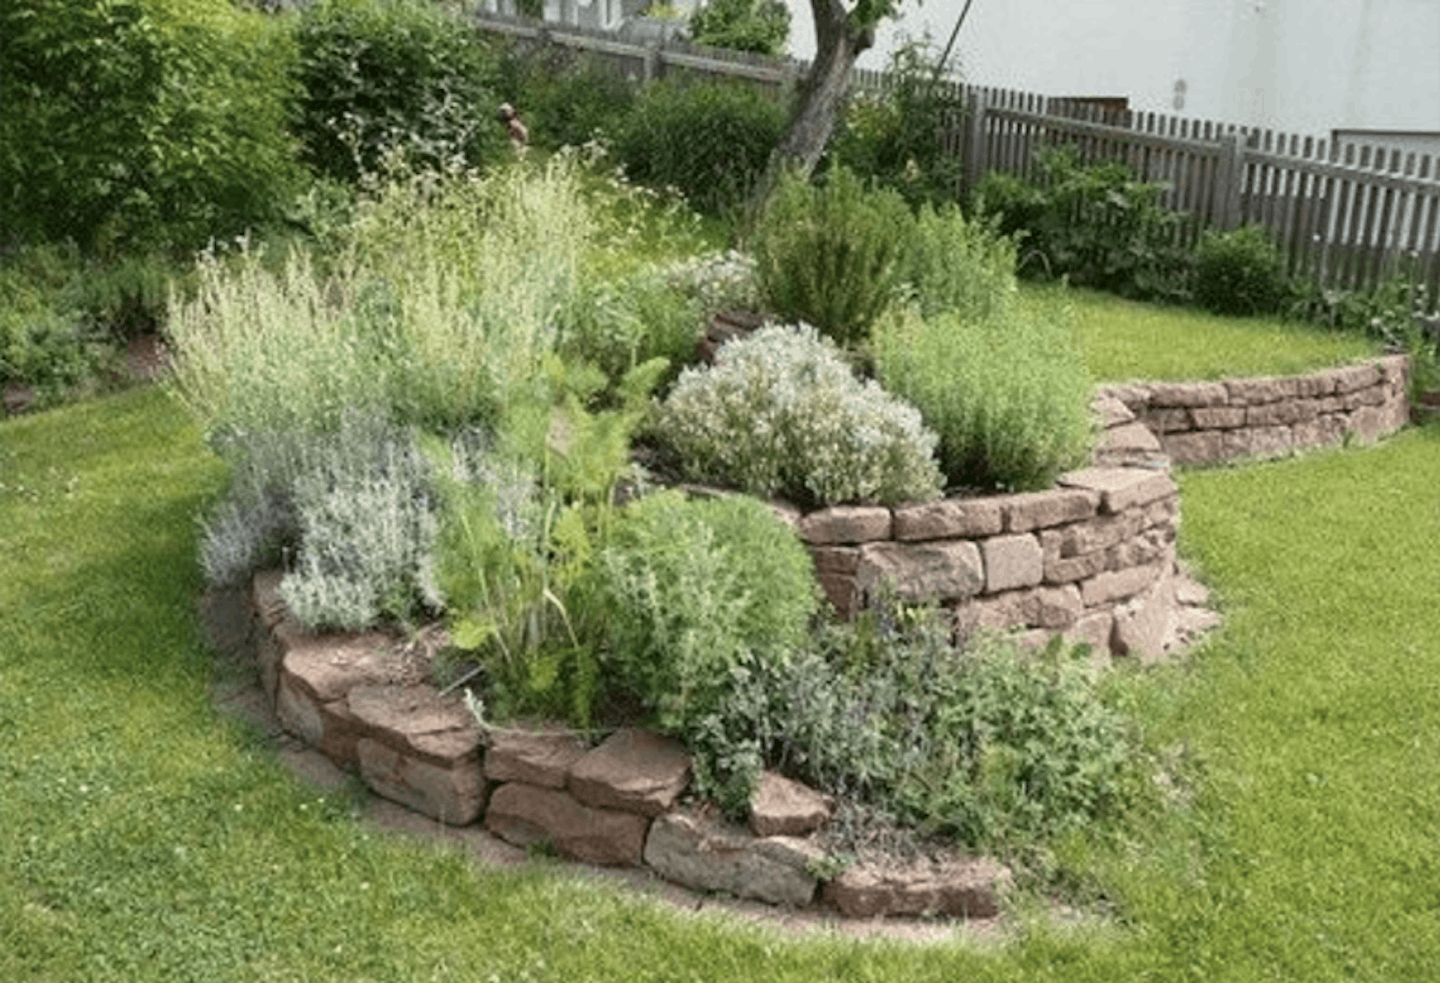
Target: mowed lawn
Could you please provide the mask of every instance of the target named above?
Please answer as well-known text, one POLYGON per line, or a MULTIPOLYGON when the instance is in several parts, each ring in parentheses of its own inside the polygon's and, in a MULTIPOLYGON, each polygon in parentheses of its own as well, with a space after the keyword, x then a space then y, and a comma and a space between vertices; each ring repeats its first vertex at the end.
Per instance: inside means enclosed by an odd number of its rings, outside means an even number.
POLYGON ((141 391, 0 423, 0 980, 560 980, 1177 980, 1409 981, 1440 978, 1440 428, 1409 431, 1375 448, 1349 448, 1276 463, 1182 474, 1183 551, 1196 562, 1227 615, 1226 626, 1185 664, 1137 674, 1130 684, 1153 746, 1170 750, 1197 779, 1174 809, 1123 843, 1068 846, 1084 890, 1104 898, 1112 916, 1096 928, 1016 918, 1009 942, 918 947, 826 937, 801 940, 674 911, 540 863, 517 872, 480 869, 460 852, 375 833, 355 821, 347 794, 320 795, 289 777, 264 739, 218 716, 207 699, 212 666, 193 612, 201 584, 194 557, 195 515, 225 478, 188 419, 158 391, 141 391))

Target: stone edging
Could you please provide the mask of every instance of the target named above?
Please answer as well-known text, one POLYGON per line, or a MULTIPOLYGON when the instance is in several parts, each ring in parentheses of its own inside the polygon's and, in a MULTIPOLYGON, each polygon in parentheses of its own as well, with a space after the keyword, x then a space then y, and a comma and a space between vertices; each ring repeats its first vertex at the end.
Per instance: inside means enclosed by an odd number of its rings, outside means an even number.
POLYGON ((1200 383, 1150 383, 1104 387, 1099 393, 1113 410, 1116 402, 1157 438, 1163 450, 1175 463, 1200 464, 1242 459, 1282 456, 1293 451, 1342 442, 1351 435, 1369 443, 1402 428, 1410 417, 1407 396, 1409 363, 1406 355, 1390 355, 1369 362, 1292 377, 1239 379, 1200 383))
POLYGON ((382 633, 315 634, 304 629, 279 596, 280 572, 257 574, 249 596, 261 685, 283 728, 343 768, 353 771, 377 794, 450 826, 480 825, 497 837, 521 848, 544 842, 566 859, 608 866, 649 868, 662 878, 696 890, 716 891, 793 908, 819 907, 849 917, 940 915, 961 918, 993 917, 1011 874, 993 861, 956 856, 943 863, 922 862, 903 869, 857 864, 822 882, 817 874, 827 858, 810 836, 828 820, 834 804, 816 792, 776 774, 764 774, 745 828, 681 803, 691 775, 691 761, 678 741, 643 730, 623 728, 592 749, 565 729, 482 731, 457 694, 443 696, 430 684, 395 679, 394 638, 382 633))

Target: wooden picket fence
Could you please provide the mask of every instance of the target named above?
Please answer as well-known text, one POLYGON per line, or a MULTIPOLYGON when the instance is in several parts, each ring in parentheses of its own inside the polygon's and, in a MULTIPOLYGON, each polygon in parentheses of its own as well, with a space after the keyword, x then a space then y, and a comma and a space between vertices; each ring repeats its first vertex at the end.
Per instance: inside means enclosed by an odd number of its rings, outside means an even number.
MULTIPOLYGON (((1037 150, 1073 145, 1082 161, 1120 160, 1130 166, 1138 180, 1163 184, 1162 205, 1185 216, 1178 232, 1184 244, 1193 244, 1206 229, 1231 229, 1250 222, 1264 226, 1283 253, 1288 274, 1334 290, 1362 290, 1399 273, 1421 290, 1418 301, 1429 312, 1440 310, 1440 158, 1378 146, 1335 142, 1210 121, 1121 110, 1089 100, 1064 99, 942 80, 939 84, 968 109, 948 126, 943 145, 963 162, 963 179, 955 194, 963 199, 989 170, 1037 178, 1037 150)), ((640 43, 618 39, 614 33, 475 12, 480 27, 528 44, 586 53, 594 62, 641 82, 681 74, 746 80, 776 95, 787 91, 809 68, 805 63, 695 46, 676 41, 640 43)), ((894 83, 885 72, 856 70, 852 86, 857 92, 882 93, 894 83)))

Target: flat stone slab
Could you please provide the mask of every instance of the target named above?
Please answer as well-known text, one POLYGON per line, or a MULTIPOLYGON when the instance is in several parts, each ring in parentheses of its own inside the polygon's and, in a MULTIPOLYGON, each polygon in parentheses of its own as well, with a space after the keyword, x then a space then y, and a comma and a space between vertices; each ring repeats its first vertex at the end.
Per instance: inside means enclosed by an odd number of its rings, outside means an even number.
POLYGON ((1178 494, 1178 488, 1167 474, 1140 468, 1090 468, 1070 472, 1060 477, 1059 483, 1064 486, 1098 492, 1102 496, 1101 510, 1107 513, 1119 513, 1130 507, 1144 504, 1178 494))
POLYGON ((675 739, 637 728, 622 728, 597 747, 580 758, 571 768, 566 787, 581 803, 597 808, 618 810, 651 817, 659 816, 672 808, 690 780, 691 762, 682 744, 675 739))
POLYGON ((972 541, 950 541, 906 543, 871 543, 862 547, 860 565, 856 580, 864 591, 873 592, 887 579, 893 582, 900 600, 910 603, 939 599, 948 600, 968 598, 981 592, 984 587, 984 571, 979 549, 972 541))
POLYGON ((801 839, 786 837, 757 838, 741 828, 673 812, 655 820, 646 839, 644 862, 667 879, 686 886, 706 891, 723 891, 737 896, 799 907, 812 902, 818 881, 806 871, 807 862, 821 853, 801 839))
POLYGON ((443 767, 431 761, 405 754, 375 740, 363 738, 356 743, 360 775, 367 785, 381 795, 449 825, 462 826, 472 823, 479 817, 484 807, 486 786, 476 762, 462 762, 458 767, 443 767))
POLYGON ((751 831, 758 836, 805 836, 824 826, 831 816, 834 803, 830 798, 802 784, 770 771, 763 771, 751 807, 749 822, 751 831))
POLYGON ((564 857, 605 866, 638 866, 641 862, 649 819, 634 813, 592 808, 577 801, 566 792, 513 782, 501 786, 491 795, 484 822, 486 828, 500 838, 517 846, 525 847, 547 841, 564 857))
POLYGON ((564 728, 555 727, 526 730, 515 728, 499 728, 487 733, 486 740, 488 744, 484 756, 484 771, 487 778, 495 782, 519 781, 535 786, 561 789, 565 787, 571 768, 590 750, 575 734, 564 728))
POLYGON ((922 862, 906 868, 890 869, 861 864, 849 868, 822 888, 822 899, 847 917, 906 916, 936 915, 963 918, 986 918, 998 913, 1000 895, 1012 879, 1007 868, 987 859, 959 859, 942 864, 922 862))
POLYGON ((462 758, 474 758, 477 763, 480 738, 478 726, 458 695, 442 697, 429 685, 382 685, 359 686, 351 690, 346 699, 348 709, 367 729, 371 737, 401 752, 428 757, 436 763, 447 767, 462 758))

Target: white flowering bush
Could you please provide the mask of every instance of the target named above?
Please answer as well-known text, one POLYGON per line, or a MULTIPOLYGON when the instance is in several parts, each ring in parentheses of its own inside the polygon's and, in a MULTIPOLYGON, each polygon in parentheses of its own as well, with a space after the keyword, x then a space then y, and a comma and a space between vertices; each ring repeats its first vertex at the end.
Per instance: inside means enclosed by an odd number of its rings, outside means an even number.
POLYGON ((692 257, 672 264, 663 271, 666 281, 699 304, 707 320, 724 310, 760 310, 762 303, 753 257, 733 249, 722 252, 713 252, 692 257))
POLYGON ((853 501, 886 503, 927 500, 940 494, 941 476, 934 458, 938 437, 924 426, 918 410, 883 391, 875 382, 857 379, 833 343, 803 323, 799 326, 770 326, 722 347, 713 367, 686 370, 659 410, 655 435, 675 453, 688 479, 732 486, 760 496, 781 495, 803 504, 831 504, 853 501))

